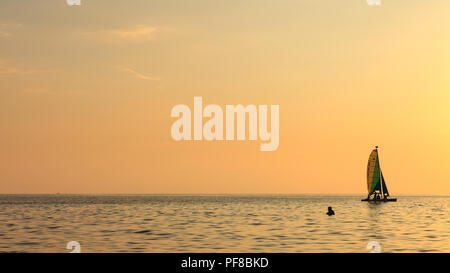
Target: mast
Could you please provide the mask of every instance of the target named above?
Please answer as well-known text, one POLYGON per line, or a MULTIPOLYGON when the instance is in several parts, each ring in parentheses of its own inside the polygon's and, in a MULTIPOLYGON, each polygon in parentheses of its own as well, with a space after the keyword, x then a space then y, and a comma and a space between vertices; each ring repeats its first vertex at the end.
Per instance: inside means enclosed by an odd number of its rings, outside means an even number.
POLYGON ((384 196, 383 187, 383 183, 381 168, 380 159, 378 150, 378 146, 376 146, 378 159, 379 163, 378 162, 379 166, 379 173, 380 189, 380 193, 383 198, 384 196))

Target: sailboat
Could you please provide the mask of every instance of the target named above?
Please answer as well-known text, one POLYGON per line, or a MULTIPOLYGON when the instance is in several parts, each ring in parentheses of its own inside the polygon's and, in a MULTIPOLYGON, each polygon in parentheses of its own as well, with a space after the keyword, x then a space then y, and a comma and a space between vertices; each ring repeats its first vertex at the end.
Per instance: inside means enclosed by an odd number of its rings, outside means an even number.
POLYGON ((362 199, 361 201, 376 202, 395 202, 398 200, 394 198, 389 199, 389 192, 387 188, 385 180, 380 166, 379 159, 378 147, 377 145, 371 153, 369 157, 367 169, 367 179, 368 195, 366 199, 362 199))

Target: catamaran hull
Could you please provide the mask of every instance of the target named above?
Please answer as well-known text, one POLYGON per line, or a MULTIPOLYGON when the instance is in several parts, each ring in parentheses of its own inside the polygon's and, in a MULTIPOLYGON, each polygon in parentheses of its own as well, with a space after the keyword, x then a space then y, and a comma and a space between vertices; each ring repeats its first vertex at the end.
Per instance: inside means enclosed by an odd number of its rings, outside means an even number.
POLYGON ((360 201, 371 202, 396 202, 397 200, 396 198, 390 199, 369 199, 365 198, 367 199, 363 199, 360 201))

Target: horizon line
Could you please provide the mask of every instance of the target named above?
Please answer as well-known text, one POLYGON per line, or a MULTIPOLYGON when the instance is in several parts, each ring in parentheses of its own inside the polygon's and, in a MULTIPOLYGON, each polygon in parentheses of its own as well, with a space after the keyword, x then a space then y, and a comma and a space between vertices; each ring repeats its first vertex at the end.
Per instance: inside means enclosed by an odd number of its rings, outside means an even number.
MULTIPOLYGON (((305 196, 309 195, 316 196, 365 196, 365 194, 353 193, 65 193, 57 192, 55 193, 0 193, 0 195, 89 195, 108 196, 133 195, 137 196, 139 195, 172 196, 233 196, 231 195, 240 196, 265 196, 272 196, 276 195, 281 196, 298 196, 302 195, 305 196)), ((450 194, 396 194, 395 196, 431 196, 450 197, 450 194)))

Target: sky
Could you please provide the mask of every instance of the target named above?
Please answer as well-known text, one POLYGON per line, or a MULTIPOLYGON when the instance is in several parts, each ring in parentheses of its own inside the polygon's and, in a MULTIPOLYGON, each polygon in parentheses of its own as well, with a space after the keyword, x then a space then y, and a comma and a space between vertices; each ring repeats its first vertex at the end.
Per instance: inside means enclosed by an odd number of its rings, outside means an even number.
POLYGON ((381 6, 370 6, 363 0, 271 0, 226 0, 155 1, 81 0, 81 6, 68 6, 64 0, 6 0, 0 2, 0 193, 155 194, 356 194, 367 195, 366 172, 368 156, 375 145, 379 145, 381 167, 391 194, 450 194, 450 35, 449 0, 382 1, 381 6), (172 106, 186 104, 193 108, 193 96, 202 96, 204 104, 280 105, 280 144, 276 152, 259 151, 260 141, 173 141, 170 129, 175 119, 170 116, 172 106))

